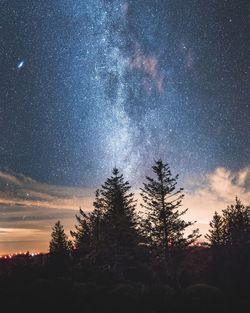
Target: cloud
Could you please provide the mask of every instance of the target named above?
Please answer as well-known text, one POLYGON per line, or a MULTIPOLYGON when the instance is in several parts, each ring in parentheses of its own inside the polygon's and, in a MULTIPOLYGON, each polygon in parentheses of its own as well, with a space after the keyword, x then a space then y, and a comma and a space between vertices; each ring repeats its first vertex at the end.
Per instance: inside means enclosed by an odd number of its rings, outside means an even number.
POLYGON ((17 252, 36 251, 48 251, 48 236, 45 236, 44 231, 38 229, 26 227, 27 228, 0 228, 0 254, 4 254, 17 252))
POLYGON ((145 88, 149 93, 154 88, 160 92, 161 94, 164 90, 164 77, 162 73, 160 71, 157 57, 153 55, 146 55, 138 44, 135 45, 135 50, 133 55, 128 61, 129 67, 132 69, 138 70, 143 72, 144 74, 144 81, 143 83, 145 88))
POLYGON ((6 184, 11 183, 18 185, 20 185, 20 182, 18 178, 16 177, 15 176, 3 171, 0 171, 0 179, 6 182, 6 184))
POLYGON ((75 216, 80 206, 86 211, 91 211, 94 194, 94 190, 88 188, 60 186, 46 184, 38 182, 21 174, 16 174, 1 170, 0 173, 0 254, 9 252, 30 250, 30 249, 43 251, 47 251, 52 226, 57 220, 61 220, 68 235, 70 229, 73 229, 75 222, 75 216))
POLYGON ((208 229, 208 225, 215 211, 219 212, 234 202, 237 195, 245 205, 250 205, 250 165, 238 171, 234 171, 221 167, 216 168, 213 172, 209 173, 201 178, 192 179, 192 180, 188 182, 186 189, 186 194, 184 202, 184 206, 189 208, 189 213, 188 218, 196 220, 198 224, 202 225, 201 229, 204 234, 208 229))
POLYGON ((43 229, 50 227, 55 220, 69 220, 74 218, 74 217, 80 206, 86 211, 92 210, 92 206, 94 191, 90 189, 77 187, 58 186, 40 183, 28 177, 18 174, 9 173, 5 171, 0 171, 0 227, 5 228, 24 228, 28 226, 32 228, 43 229))
POLYGON ((35 207, 40 207, 54 209, 70 209, 74 210, 80 206, 84 207, 85 210, 90 210, 92 205, 93 195, 93 190, 86 188, 76 187, 58 186, 41 183, 30 178, 19 174, 11 174, 4 171, 0 171, 0 205, 12 206, 35 207))

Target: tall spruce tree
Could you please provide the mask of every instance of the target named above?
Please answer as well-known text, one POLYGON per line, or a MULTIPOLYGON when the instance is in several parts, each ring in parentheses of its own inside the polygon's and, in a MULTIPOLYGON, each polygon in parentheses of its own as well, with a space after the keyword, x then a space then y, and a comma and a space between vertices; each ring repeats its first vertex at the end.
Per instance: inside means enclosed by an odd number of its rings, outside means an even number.
POLYGON ((95 203, 95 207, 103 208, 102 209, 104 213, 103 218, 103 224, 104 230, 103 234, 110 258, 114 264, 123 260, 133 257, 138 241, 139 236, 137 229, 137 216, 135 210, 135 205, 134 194, 130 191, 131 187, 127 181, 124 181, 123 175, 119 173, 118 169, 114 168, 111 178, 108 178, 100 190, 100 194, 95 203))
POLYGON ((225 227, 223 217, 216 212, 215 212, 212 221, 209 223, 210 227, 209 233, 204 237, 209 241, 209 245, 214 248, 220 247, 224 245, 225 243, 225 227))
POLYGON ((172 176, 169 165, 162 162, 162 160, 158 160, 152 168, 156 178, 145 177, 148 182, 144 183, 144 188, 141 189, 141 194, 143 201, 141 205, 145 210, 146 216, 144 226, 145 233, 151 246, 167 259, 174 248, 184 248, 193 243, 199 236, 198 229, 193 230, 190 234, 185 237, 185 230, 190 226, 194 224, 193 222, 187 222, 182 219, 182 217, 187 211, 187 209, 180 211, 178 209, 182 204, 182 200, 184 196, 182 192, 182 188, 176 190, 178 175, 174 177, 172 176))
POLYGON ((53 227, 52 229, 50 245, 49 246, 49 250, 50 256, 59 260, 59 259, 63 259, 67 258, 70 254, 70 242, 69 242, 66 234, 65 233, 63 226, 60 221, 57 221, 53 227))
POLYGON ((137 216, 135 212, 135 206, 134 195, 130 191, 131 187, 127 181, 124 181, 123 175, 115 168, 112 176, 105 181, 100 190, 97 190, 94 204, 94 210, 90 213, 85 213, 81 210, 77 217, 78 225, 76 225, 76 231, 70 232, 74 238, 75 248, 96 257, 104 263, 111 265, 117 264, 123 260, 133 257, 137 246, 139 236, 137 229, 137 216))

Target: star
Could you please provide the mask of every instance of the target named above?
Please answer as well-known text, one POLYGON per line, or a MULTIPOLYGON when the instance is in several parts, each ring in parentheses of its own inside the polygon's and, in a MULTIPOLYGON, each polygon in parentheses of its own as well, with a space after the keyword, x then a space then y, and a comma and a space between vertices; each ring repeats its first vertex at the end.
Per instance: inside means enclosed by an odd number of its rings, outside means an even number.
POLYGON ((22 68, 24 65, 24 60, 20 61, 17 65, 17 68, 18 70, 22 68))

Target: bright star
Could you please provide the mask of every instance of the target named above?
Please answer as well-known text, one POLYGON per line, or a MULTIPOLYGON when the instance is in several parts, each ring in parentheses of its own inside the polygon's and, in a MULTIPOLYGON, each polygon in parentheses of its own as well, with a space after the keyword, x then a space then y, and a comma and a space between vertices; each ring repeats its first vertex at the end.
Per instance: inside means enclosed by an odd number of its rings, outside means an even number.
POLYGON ((17 69, 19 69, 23 67, 24 63, 24 61, 20 61, 17 66, 17 69))

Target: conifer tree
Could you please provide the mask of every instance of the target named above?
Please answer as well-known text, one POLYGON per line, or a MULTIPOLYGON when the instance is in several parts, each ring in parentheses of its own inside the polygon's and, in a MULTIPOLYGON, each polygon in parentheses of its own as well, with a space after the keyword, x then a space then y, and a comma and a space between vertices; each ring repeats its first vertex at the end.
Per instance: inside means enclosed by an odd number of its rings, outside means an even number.
POLYGON ((83 252, 83 254, 89 253, 92 257, 96 257, 102 260, 102 262, 112 264, 118 263, 122 260, 133 256, 139 237, 137 229, 137 216, 135 212, 135 206, 134 195, 130 191, 131 188, 128 182, 124 180, 123 174, 120 175, 118 169, 113 169, 113 175, 105 181, 100 190, 98 189, 96 193, 96 197, 94 203, 94 210, 89 213, 85 213, 80 209, 80 215, 77 216, 78 225, 76 225, 76 231, 71 232, 72 237, 73 235, 76 249, 83 252))
POLYGON ((103 235, 102 234, 103 229, 102 224, 103 226, 103 208, 100 201, 100 193, 98 189, 96 192, 96 198, 93 204, 95 209, 91 212, 85 213, 80 207, 79 213, 76 217, 78 223, 75 227, 76 229, 75 231, 71 231, 71 235, 74 239, 74 245, 78 253, 83 256, 92 253, 92 254, 96 251, 100 249, 100 245, 99 245, 102 240, 103 235))
POLYGON ((225 243, 227 246, 231 246, 235 247, 239 246, 245 246, 245 247, 250 245, 250 206, 244 206, 236 196, 236 202, 226 208, 228 209, 223 210, 223 218, 225 226, 224 235, 225 239, 225 243))
POLYGON ((62 259, 68 257, 70 253, 70 247, 67 236, 66 235, 63 226, 60 221, 57 221, 53 227, 52 229, 50 245, 49 246, 49 252, 51 256, 58 259, 62 259))
POLYGON ((250 246, 250 207, 242 204, 240 200, 236 197, 235 203, 222 210, 222 215, 215 213, 214 217, 210 224, 211 227, 210 232, 206 237, 209 241, 212 250, 213 260, 211 264, 213 269, 212 271, 215 275, 215 280, 222 278, 222 282, 225 281, 235 284, 242 287, 245 283, 248 289, 249 276, 250 246))
POLYGON ((72 237, 74 238, 74 246, 77 252, 81 254, 85 254, 89 251, 90 243, 91 232, 90 231, 89 218, 87 213, 85 213, 80 207, 79 211, 79 215, 76 215, 76 219, 78 224, 75 226, 76 230, 70 232, 72 237))
POLYGON ((225 244, 225 230, 223 217, 216 212, 215 211, 212 221, 208 224, 210 225, 210 229, 209 232, 205 237, 209 242, 210 246, 214 248, 219 247, 225 244))
POLYGON ((127 181, 124 181, 123 175, 119 173, 118 169, 114 168, 111 178, 108 178, 102 187, 95 203, 95 207, 103 208, 102 209, 104 213, 103 218, 103 235, 105 239, 105 243, 109 254, 114 263, 121 261, 124 258, 132 257, 135 252, 139 237, 137 227, 137 216, 135 212, 135 205, 134 194, 130 191, 131 187, 127 181))
POLYGON ((148 182, 144 183, 144 188, 141 189, 141 194, 143 202, 141 205, 145 210, 146 216, 144 226, 145 233, 152 248, 157 250, 167 259, 172 248, 184 248, 194 242, 199 237, 198 233, 198 229, 193 230, 190 234, 185 237, 184 230, 195 223, 183 221, 182 217, 187 211, 187 209, 180 211, 178 210, 182 203, 182 200, 184 196, 181 188, 177 190, 176 187, 178 176, 173 177, 171 173, 169 165, 162 162, 162 160, 158 160, 152 168, 156 178, 145 177, 148 182))
POLYGON ((222 211, 222 215, 219 215, 216 211, 213 217, 213 219, 210 223, 210 228, 209 233, 205 236, 209 241, 211 246, 219 246, 223 245, 229 247, 233 247, 250 245, 250 206, 244 206, 236 196, 236 202, 228 207, 222 211))

